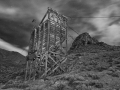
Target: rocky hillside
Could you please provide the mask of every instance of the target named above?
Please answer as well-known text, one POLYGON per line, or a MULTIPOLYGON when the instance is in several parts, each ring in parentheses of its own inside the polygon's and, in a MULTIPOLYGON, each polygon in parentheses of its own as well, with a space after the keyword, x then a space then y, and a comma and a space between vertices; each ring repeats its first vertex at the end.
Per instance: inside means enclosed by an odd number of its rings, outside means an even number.
POLYGON ((99 42, 94 38, 93 38, 86 32, 81 34, 77 37, 76 38, 73 43, 72 46, 72 47, 77 48, 79 48, 79 46, 84 46, 93 44, 97 44, 99 42))
POLYGON ((41 79, 38 79, 33 81, 29 81, 25 82, 18 78, 10 81, 3 85, 1 90, 5 90, 3 89, 10 90, 11 87, 11 90, 120 90, 120 47, 116 46, 111 46, 106 44, 102 42, 99 42, 93 38, 87 33, 83 33, 77 37, 73 43, 71 49, 70 47, 68 58, 66 62, 61 65, 61 68, 65 71, 62 74, 54 76, 49 76, 45 78, 41 79))
POLYGON ((17 73, 15 72, 20 72, 22 69, 23 71, 23 69, 25 66, 25 61, 26 63, 25 56, 22 55, 17 52, 12 52, 1 49, 0 50, 0 83, 3 83, 7 81, 11 78, 11 75, 17 73))
POLYGON ((77 53, 90 52, 88 53, 93 52, 98 52, 109 51, 114 50, 112 51, 120 50, 120 46, 112 46, 105 44, 107 43, 101 42, 100 42, 94 38, 92 38, 89 34, 85 32, 85 33, 80 34, 77 38, 76 36, 76 38, 72 44, 71 49, 70 47, 69 53, 77 53))

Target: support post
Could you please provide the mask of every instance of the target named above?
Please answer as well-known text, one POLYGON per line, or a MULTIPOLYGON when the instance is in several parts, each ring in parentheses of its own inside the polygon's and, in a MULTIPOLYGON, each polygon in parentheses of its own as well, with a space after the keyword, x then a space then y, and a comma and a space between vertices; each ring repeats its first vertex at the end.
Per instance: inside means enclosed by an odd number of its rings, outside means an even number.
POLYGON ((29 76, 29 81, 31 78, 32 67, 31 63, 32 64, 30 60, 30 64, 29 73, 30 71, 29 76))
POLYGON ((47 75, 48 63, 49 54, 49 50, 50 38, 50 10, 49 9, 51 8, 48 8, 48 26, 47 30, 48 34, 47 32, 48 36, 47 41, 47 50, 45 51, 47 51, 46 55, 45 64, 45 77, 47 75))
POLYGON ((28 66, 28 60, 27 62, 26 69, 25 78, 25 82, 27 80, 28 72, 29 67, 28 66))
POLYGON ((65 24, 66 30, 65 35, 66 41, 65 39, 66 43, 66 58, 67 56, 67 48, 68 50, 67 43, 67 21, 65 17, 65 24))

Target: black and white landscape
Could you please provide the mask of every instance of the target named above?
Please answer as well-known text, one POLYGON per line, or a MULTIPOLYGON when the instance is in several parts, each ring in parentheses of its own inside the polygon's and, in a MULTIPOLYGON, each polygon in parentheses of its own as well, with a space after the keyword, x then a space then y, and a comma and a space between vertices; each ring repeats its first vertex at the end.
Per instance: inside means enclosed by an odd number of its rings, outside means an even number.
POLYGON ((120 90, 120 0, 0 0, 0 86, 1 90, 120 90), (74 40, 70 37, 68 37, 68 56, 67 60, 61 67, 65 72, 59 72, 59 75, 49 76, 43 79, 37 79, 33 81, 28 82, 24 81, 25 77, 26 57, 28 50, 29 43, 31 31, 37 26, 43 17, 48 7, 50 7, 62 14, 68 17, 68 24, 73 30, 68 29, 68 34, 72 36, 74 40))

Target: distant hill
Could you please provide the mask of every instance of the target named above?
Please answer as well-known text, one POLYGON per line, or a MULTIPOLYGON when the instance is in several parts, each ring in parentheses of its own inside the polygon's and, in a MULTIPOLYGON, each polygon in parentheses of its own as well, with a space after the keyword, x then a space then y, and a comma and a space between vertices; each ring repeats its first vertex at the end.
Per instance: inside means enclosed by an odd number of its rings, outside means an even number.
POLYGON ((5 51, 7 50, 0 49, 0 83, 3 83, 7 81, 11 78, 11 75, 17 72, 19 72, 25 68, 25 65, 26 61, 25 56, 24 56, 17 52, 5 51))
POLYGON ((86 32, 81 34, 77 37, 76 38, 73 42, 71 47, 70 48, 69 53, 76 53, 91 52, 96 52, 105 51, 109 51, 114 50, 112 51, 116 50, 120 50, 120 46, 112 46, 107 44, 103 42, 100 42, 94 38, 89 35, 90 34, 86 32))

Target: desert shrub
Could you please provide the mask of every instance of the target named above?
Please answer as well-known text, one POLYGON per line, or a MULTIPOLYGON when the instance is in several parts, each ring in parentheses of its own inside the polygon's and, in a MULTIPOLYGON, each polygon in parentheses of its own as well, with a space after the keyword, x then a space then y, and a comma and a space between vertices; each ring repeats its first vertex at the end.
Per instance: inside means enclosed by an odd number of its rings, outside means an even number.
POLYGON ((22 77, 21 76, 17 76, 15 79, 17 80, 15 81, 22 80, 22 77))
POLYGON ((57 86, 56 89, 57 90, 64 90, 65 86, 66 85, 61 84, 57 86))
POLYGON ((69 81, 74 80, 74 78, 68 77, 64 77, 64 76, 59 79, 61 80, 65 80, 69 81))
POLYGON ((90 71, 94 69, 94 66, 90 65, 86 67, 85 70, 90 71))
POLYGON ((113 77, 119 77, 119 74, 116 72, 112 72, 110 73, 107 74, 110 75, 113 77))
POLYGON ((74 75, 65 75, 63 76, 58 80, 67 81, 67 84, 65 84, 72 88, 74 88, 81 83, 80 82, 80 81, 84 81, 86 79, 84 77, 77 74, 72 74, 74 75))
POLYGON ((98 88, 103 88, 103 84, 99 82, 89 82, 88 86, 92 86, 98 88))
POLYGON ((94 86, 95 84, 95 82, 91 82, 93 81, 90 82, 85 85, 90 86, 94 86))
POLYGON ((90 60, 89 65, 97 65, 97 62, 95 61, 91 61, 90 60))
POLYGON ((26 84, 10 84, 3 86, 2 89, 15 88, 23 89, 28 87, 28 85, 26 84))
POLYGON ((118 77, 120 76, 116 73, 113 73, 112 76, 114 77, 118 77))
POLYGON ((116 82, 113 82, 110 86, 111 90, 120 90, 120 83, 116 82))
POLYGON ((111 65, 105 62, 98 62, 98 65, 96 65, 96 70, 100 71, 100 72, 109 68, 110 66, 111 65))
POLYGON ((14 84, 14 81, 13 80, 9 80, 5 85, 14 84))
POLYGON ((80 81, 84 81, 86 79, 84 77, 78 74, 66 74, 62 76, 60 76, 62 77, 58 79, 62 80, 66 80, 70 82, 71 81, 79 80, 80 81))
POLYGON ((88 74, 88 77, 92 78, 94 80, 100 79, 101 78, 97 75, 92 74, 88 74))
POLYGON ((81 55, 83 54, 79 53, 74 56, 83 56, 81 55))
POLYGON ((101 83, 96 83, 95 86, 97 88, 103 88, 103 84, 101 83))
POLYGON ((76 86, 76 88, 72 90, 93 90, 87 86, 83 84, 84 85, 80 85, 76 86))
POLYGON ((117 67, 115 69, 120 71, 120 64, 115 66, 117 67))
POLYGON ((68 85, 69 86, 73 86, 73 87, 77 84, 74 83, 74 79, 70 79, 68 85))
POLYGON ((120 63, 119 59, 118 61, 116 60, 112 63, 116 64, 120 64, 120 63))
POLYGON ((107 69, 107 68, 100 66, 96 68, 97 70, 101 72, 102 71, 107 69))
POLYGON ((112 63, 114 61, 110 58, 108 61, 108 63, 112 63))
POLYGON ((69 77, 63 77, 61 78, 60 79, 60 80, 64 80, 68 81, 68 85, 70 86, 73 85, 74 79, 75 78, 69 77))
POLYGON ((2 88, 4 89, 11 88, 24 88, 28 87, 28 85, 24 83, 24 82, 20 80, 22 78, 18 77, 17 76, 16 80, 10 80, 6 83, 5 84, 2 88))
POLYGON ((120 67, 120 65, 117 65, 117 69, 119 69, 120 67))
POLYGON ((109 67, 108 70, 114 72, 116 71, 115 67, 109 67))

